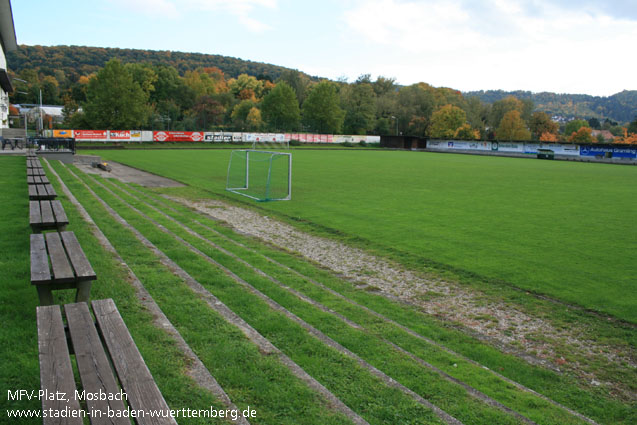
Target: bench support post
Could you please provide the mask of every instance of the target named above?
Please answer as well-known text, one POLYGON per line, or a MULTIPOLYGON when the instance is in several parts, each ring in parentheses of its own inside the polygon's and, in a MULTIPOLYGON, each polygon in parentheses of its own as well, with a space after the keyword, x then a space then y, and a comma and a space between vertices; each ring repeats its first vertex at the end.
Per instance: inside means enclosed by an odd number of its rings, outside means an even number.
POLYGON ((92 282, 90 280, 81 281, 77 282, 77 289, 75 302, 84 302, 88 303, 90 299, 90 291, 92 282))
POLYGON ((49 306, 54 304, 52 292, 51 288, 47 285, 37 285, 37 290, 39 298, 40 304, 40 306, 49 306))

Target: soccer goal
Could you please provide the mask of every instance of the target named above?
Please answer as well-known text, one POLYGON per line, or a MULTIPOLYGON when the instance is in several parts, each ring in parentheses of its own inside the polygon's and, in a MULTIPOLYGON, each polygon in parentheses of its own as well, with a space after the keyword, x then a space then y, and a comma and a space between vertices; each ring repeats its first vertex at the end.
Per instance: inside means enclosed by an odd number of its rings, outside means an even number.
POLYGON ((260 201, 291 200, 291 182, 292 154, 279 152, 251 150, 237 150, 232 151, 228 167, 226 190, 260 201))
POLYGON ((289 141, 283 140, 256 139, 252 143, 252 150, 259 150, 274 149, 289 150, 289 141))

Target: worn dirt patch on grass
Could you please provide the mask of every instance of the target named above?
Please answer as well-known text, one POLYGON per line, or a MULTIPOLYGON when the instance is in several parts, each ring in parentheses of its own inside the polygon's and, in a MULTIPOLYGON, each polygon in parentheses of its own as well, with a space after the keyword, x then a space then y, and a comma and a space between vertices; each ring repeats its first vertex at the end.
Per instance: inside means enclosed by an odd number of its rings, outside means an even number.
POLYGON ((467 332, 529 362, 561 372, 566 371, 575 373, 592 386, 606 386, 610 392, 622 399, 637 400, 637 394, 621 383, 605 381, 598 373, 601 363, 623 368, 633 374, 637 366, 637 353, 627 347, 603 345, 595 341, 593 335, 575 325, 567 329, 558 329, 546 319, 532 316, 513 305, 496 300, 478 291, 456 283, 424 275, 387 260, 337 241, 308 234, 280 221, 262 215, 252 210, 231 205, 218 201, 205 200, 196 202, 175 198, 170 198, 226 223, 237 231, 258 238, 283 249, 297 253, 351 281, 360 289, 378 292, 388 297, 415 305, 427 313, 458 325, 467 332), (578 361, 568 361, 563 357, 574 357, 578 361))

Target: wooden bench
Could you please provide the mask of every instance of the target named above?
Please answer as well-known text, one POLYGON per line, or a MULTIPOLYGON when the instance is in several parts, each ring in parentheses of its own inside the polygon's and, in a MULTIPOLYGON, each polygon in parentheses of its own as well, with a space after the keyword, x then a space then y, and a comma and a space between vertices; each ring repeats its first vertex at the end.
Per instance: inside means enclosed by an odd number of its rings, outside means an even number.
MULTIPOLYGON (((133 411, 138 415, 136 423, 140 425, 176 425, 176 421, 168 415, 169 408, 133 340, 112 299, 96 300, 91 303, 95 317, 95 325, 87 303, 68 304, 64 306, 68 326, 70 343, 68 343, 59 305, 37 307, 37 320, 41 389, 49 396, 41 398, 43 411, 76 412, 76 416, 87 416, 92 424, 130 425, 130 420, 123 415, 133 411), (76 394, 102 394, 106 396, 85 401, 86 410, 82 410, 76 394), (73 372, 71 354, 75 355, 75 360, 80 377, 81 389, 77 390, 73 372), (162 413, 168 417, 150 417, 150 411, 162 413), (63 392, 67 397, 49 397, 63 392), (113 417, 108 419, 109 411, 113 417)), ((83 425, 82 418, 45 418, 44 424, 83 425)))
POLYGON ((27 176, 45 176, 45 173, 43 168, 27 168, 27 176))
POLYGON ((48 184, 50 183, 47 177, 45 176, 27 176, 27 181, 28 185, 37 184, 48 184))
POLYGON ((39 159, 27 159, 27 168, 42 168, 42 166, 39 159))
POLYGON ((76 302, 83 301, 88 302, 90 294, 91 282, 96 279, 96 275, 78 242, 74 233, 69 231, 30 235, 31 283, 36 286, 39 295, 40 305, 53 305, 52 291, 63 289, 76 289, 76 302))
POLYGON ((40 201, 36 200, 34 201, 30 201, 30 224, 33 232, 38 233, 44 230, 54 230, 63 231, 68 223, 69 223, 63 207, 59 200, 44 200, 40 201))
POLYGON ((53 199, 57 196, 56 192, 51 184, 33 184, 28 186, 29 196, 29 200, 49 200, 53 199))

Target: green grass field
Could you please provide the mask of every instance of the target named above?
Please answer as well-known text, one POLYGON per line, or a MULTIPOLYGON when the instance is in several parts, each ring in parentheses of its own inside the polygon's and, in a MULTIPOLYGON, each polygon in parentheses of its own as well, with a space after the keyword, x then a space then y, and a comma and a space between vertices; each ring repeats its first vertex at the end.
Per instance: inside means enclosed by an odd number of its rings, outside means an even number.
MULTIPOLYGON (((637 290, 635 285, 637 248, 637 167, 492 157, 387 151, 294 151, 292 201, 257 205, 305 226, 334 235, 409 264, 445 272, 484 284, 509 285, 542 294, 635 323, 637 319, 637 290)), ((99 151, 98 155, 181 181, 190 185, 251 203, 248 199, 224 192, 229 151, 99 151)))
MULTIPOLYGON (((223 156, 206 156, 192 168, 183 152, 162 151, 163 174, 179 173, 192 181, 193 188, 150 189, 82 173, 78 168, 53 161, 44 167, 69 217, 70 223, 98 276, 91 293, 92 299, 113 298, 166 400, 172 408, 221 408, 220 401, 190 378, 189 362, 166 331, 154 323, 152 314, 143 307, 122 266, 128 264, 150 296, 240 410, 249 406, 259 412, 252 424, 346 424, 353 423, 329 401, 301 379, 281 356, 285 356, 369 424, 442 424, 446 420, 414 397, 414 393, 465 424, 582 424, 591 422, 568 411, 563 405, 606 425, 635 423, 634 400, 609 392, 605 386, 593 386, 573 374, 556 372, 504 352, 412 306, 393 301, 373 291, 360 290, 346 280, 301 258, 239 233, 176 202, 163 198, 159 193, 167 191, 190 197, 211 195, 199 188, 225 181, 223 156), (212 306, 222 303, 280 351, 280 355, 264 349, 212 306), (115 259, 101 246, 63 187, 71 192, 122 257, 115 259), (175 268, 181 268, 201 284, 197 290, 175 268), (374 368, 404 388, 400 389, 369 368, 374 368), (164 264, 161 255, 172 260, 174 265, 164 264), (139 235, 156 247, 152 251, 139 235), (212 303, 201 291, 218 299, 212 303), (545 399, 521 386, 540 392, 545 399)), ((3 158, 0 165, 2 212, 0 245, 6 254, 1 259, 4 272, 0 279, 0 316, 3 321, 0 417, 9 409, 38 409, 39 401, 8 401, 5 389, 38 389, 37 335, 34 320, 37 297, 28 279, 28 205, 24 158, 3 158)), ((633 327, 556 306, 542 310, 566 320, 579 320, 595 338, 617 339, 617 344, 634 344, 633 327)), ((300 221, 293 211, 275 212, 305 227, 393 256, 404 252, 352 233, 339 232, 333 221, 319 222, 300 221)), ((601 381, 614 382, 635 393, 635 370, 603 362, 592 368, 601 381)), ((434 270, 490 286, 472 271, 437 262, 434 270)), ((323 208, 322 202, 337 211, 338 200, 325 189, 323 201, 305 201, 307 210, 323 208)), ((311 194, 311 168, 322 170, 313 160, 330 156, 307 154, 306 194, 311 194)), ((257 203, 229 195, 274 212, 276 208, 289 208, 300 201, 257 203)), ((70 291, 57 291, 56 301, 62 303, 72 300, 70 291)), ((209 420, 193 418, 178 421, 182 424, 208 424, 209 420)), ((402 157, 419 161, 437 158, 413 153, 402 157)), ((153 158, 153 153, 140 151, 139 161, 153 158)), ((370 229, 391 221, 366 221, 370 229)), ((372 207, 356 207, 350 198, 351 209, 371 211, 372 207)), ((410 264, 423 258, 416 255, 407 259, 410 264)), ((226 196, 222 185, 213 190, 226 196)), ((348 183, 365 186, 364 179, 348 183)), ((330 163, 337 169, 347 163, 336 164, 336 159, 330 163)), ((367 185, 366 193, 374 193, 374 186, 367 185)), ((373 155, 364 159, 375 162, 379 157, 373 155)), ((35 423, 26 419, 12 423, 35 423)), ((148 161, 143 167, 157 166, 148 161)))

